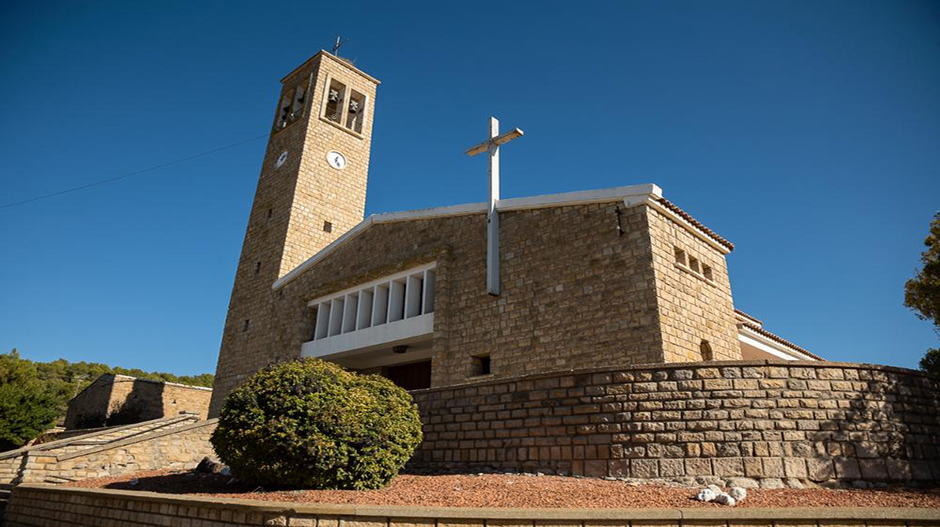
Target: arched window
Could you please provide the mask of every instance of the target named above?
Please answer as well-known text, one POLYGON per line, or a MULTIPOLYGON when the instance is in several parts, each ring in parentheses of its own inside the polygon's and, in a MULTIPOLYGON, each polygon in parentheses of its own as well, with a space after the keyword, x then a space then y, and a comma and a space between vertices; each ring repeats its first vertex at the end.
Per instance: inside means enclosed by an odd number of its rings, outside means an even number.
POLYGON ((709 342, 706 340, 702 340, 700 346, 700 350, 701 356, 703 361, 710 361, 714 360, 713 352, 709 342))

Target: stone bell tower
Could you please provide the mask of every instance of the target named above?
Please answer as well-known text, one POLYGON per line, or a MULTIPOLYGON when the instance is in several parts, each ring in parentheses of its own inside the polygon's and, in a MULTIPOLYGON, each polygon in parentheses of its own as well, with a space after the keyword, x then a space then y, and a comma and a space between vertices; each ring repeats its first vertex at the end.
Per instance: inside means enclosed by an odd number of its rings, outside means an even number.
POLYGON ((272 290, 273 283, 363 220, 365 203, 375 96, 378 80, 356 68, 352 64, 325 51, 320 51, 284 78, 239 260, 222 339, 209 415, 217 415, 225 396, 253 373, 270 363, 272 340, 263 336, 271 329, 277 292, 272 290))

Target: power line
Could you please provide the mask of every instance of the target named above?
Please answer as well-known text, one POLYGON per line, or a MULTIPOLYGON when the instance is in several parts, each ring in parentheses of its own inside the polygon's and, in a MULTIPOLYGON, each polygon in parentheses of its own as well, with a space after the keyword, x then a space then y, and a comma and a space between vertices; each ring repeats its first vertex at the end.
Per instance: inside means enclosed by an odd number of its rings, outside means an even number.
POLYGON ((159 169, 209 155, 245 144, 263 138, 268 137, 271 133, 267 133, 245 140, 196 154, 157 165, 144 169, 105 179, 47 194, 23 200, 0 205, 0 209, 12 207, 45 199, 81 190, 154 171, 159 169))

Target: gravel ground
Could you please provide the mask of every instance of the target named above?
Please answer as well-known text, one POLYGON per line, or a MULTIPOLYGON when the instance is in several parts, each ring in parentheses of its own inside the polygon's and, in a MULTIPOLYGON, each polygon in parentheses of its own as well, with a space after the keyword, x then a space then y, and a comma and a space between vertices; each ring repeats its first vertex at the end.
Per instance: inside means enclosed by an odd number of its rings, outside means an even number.
MULTIPOLYGON (((228 484, 229 478, 215 474, 163 471, 150 471, 124 476, 84 480, 64 485, 69 487, 103 488, 287 502, 424 506, 483 507, 596 508, 659 508, 722 507, 716 504, 698 502, 692 499, 698 488, 649 485, 637 486, 622 482, 587 478, 496 474, 476 475, 399 475, 387 488, 371 491, 353 491, 275 490, 271 491, 238 483, 228 484), (130 484, 136 478, 137 485, 130 484)), ((940 508, 940 489, 905 489, 899 488, 838 490, 817 488, 813 489, 750 490, 741 507, 919 507, 940 508)))

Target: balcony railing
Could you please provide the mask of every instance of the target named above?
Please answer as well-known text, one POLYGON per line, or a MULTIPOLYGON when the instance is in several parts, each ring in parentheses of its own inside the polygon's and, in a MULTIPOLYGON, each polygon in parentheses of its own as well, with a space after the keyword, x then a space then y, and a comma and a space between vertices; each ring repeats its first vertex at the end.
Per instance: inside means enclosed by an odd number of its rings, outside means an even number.
POLYGON ((307 304, 316 307, 316 322, 312 340, 304 344, 303 355, 320 357, 354 349, 370 348, 431 333, 433 329, 433 316, 435 293, 436 261, 343 291, 313 300, 307 304))

